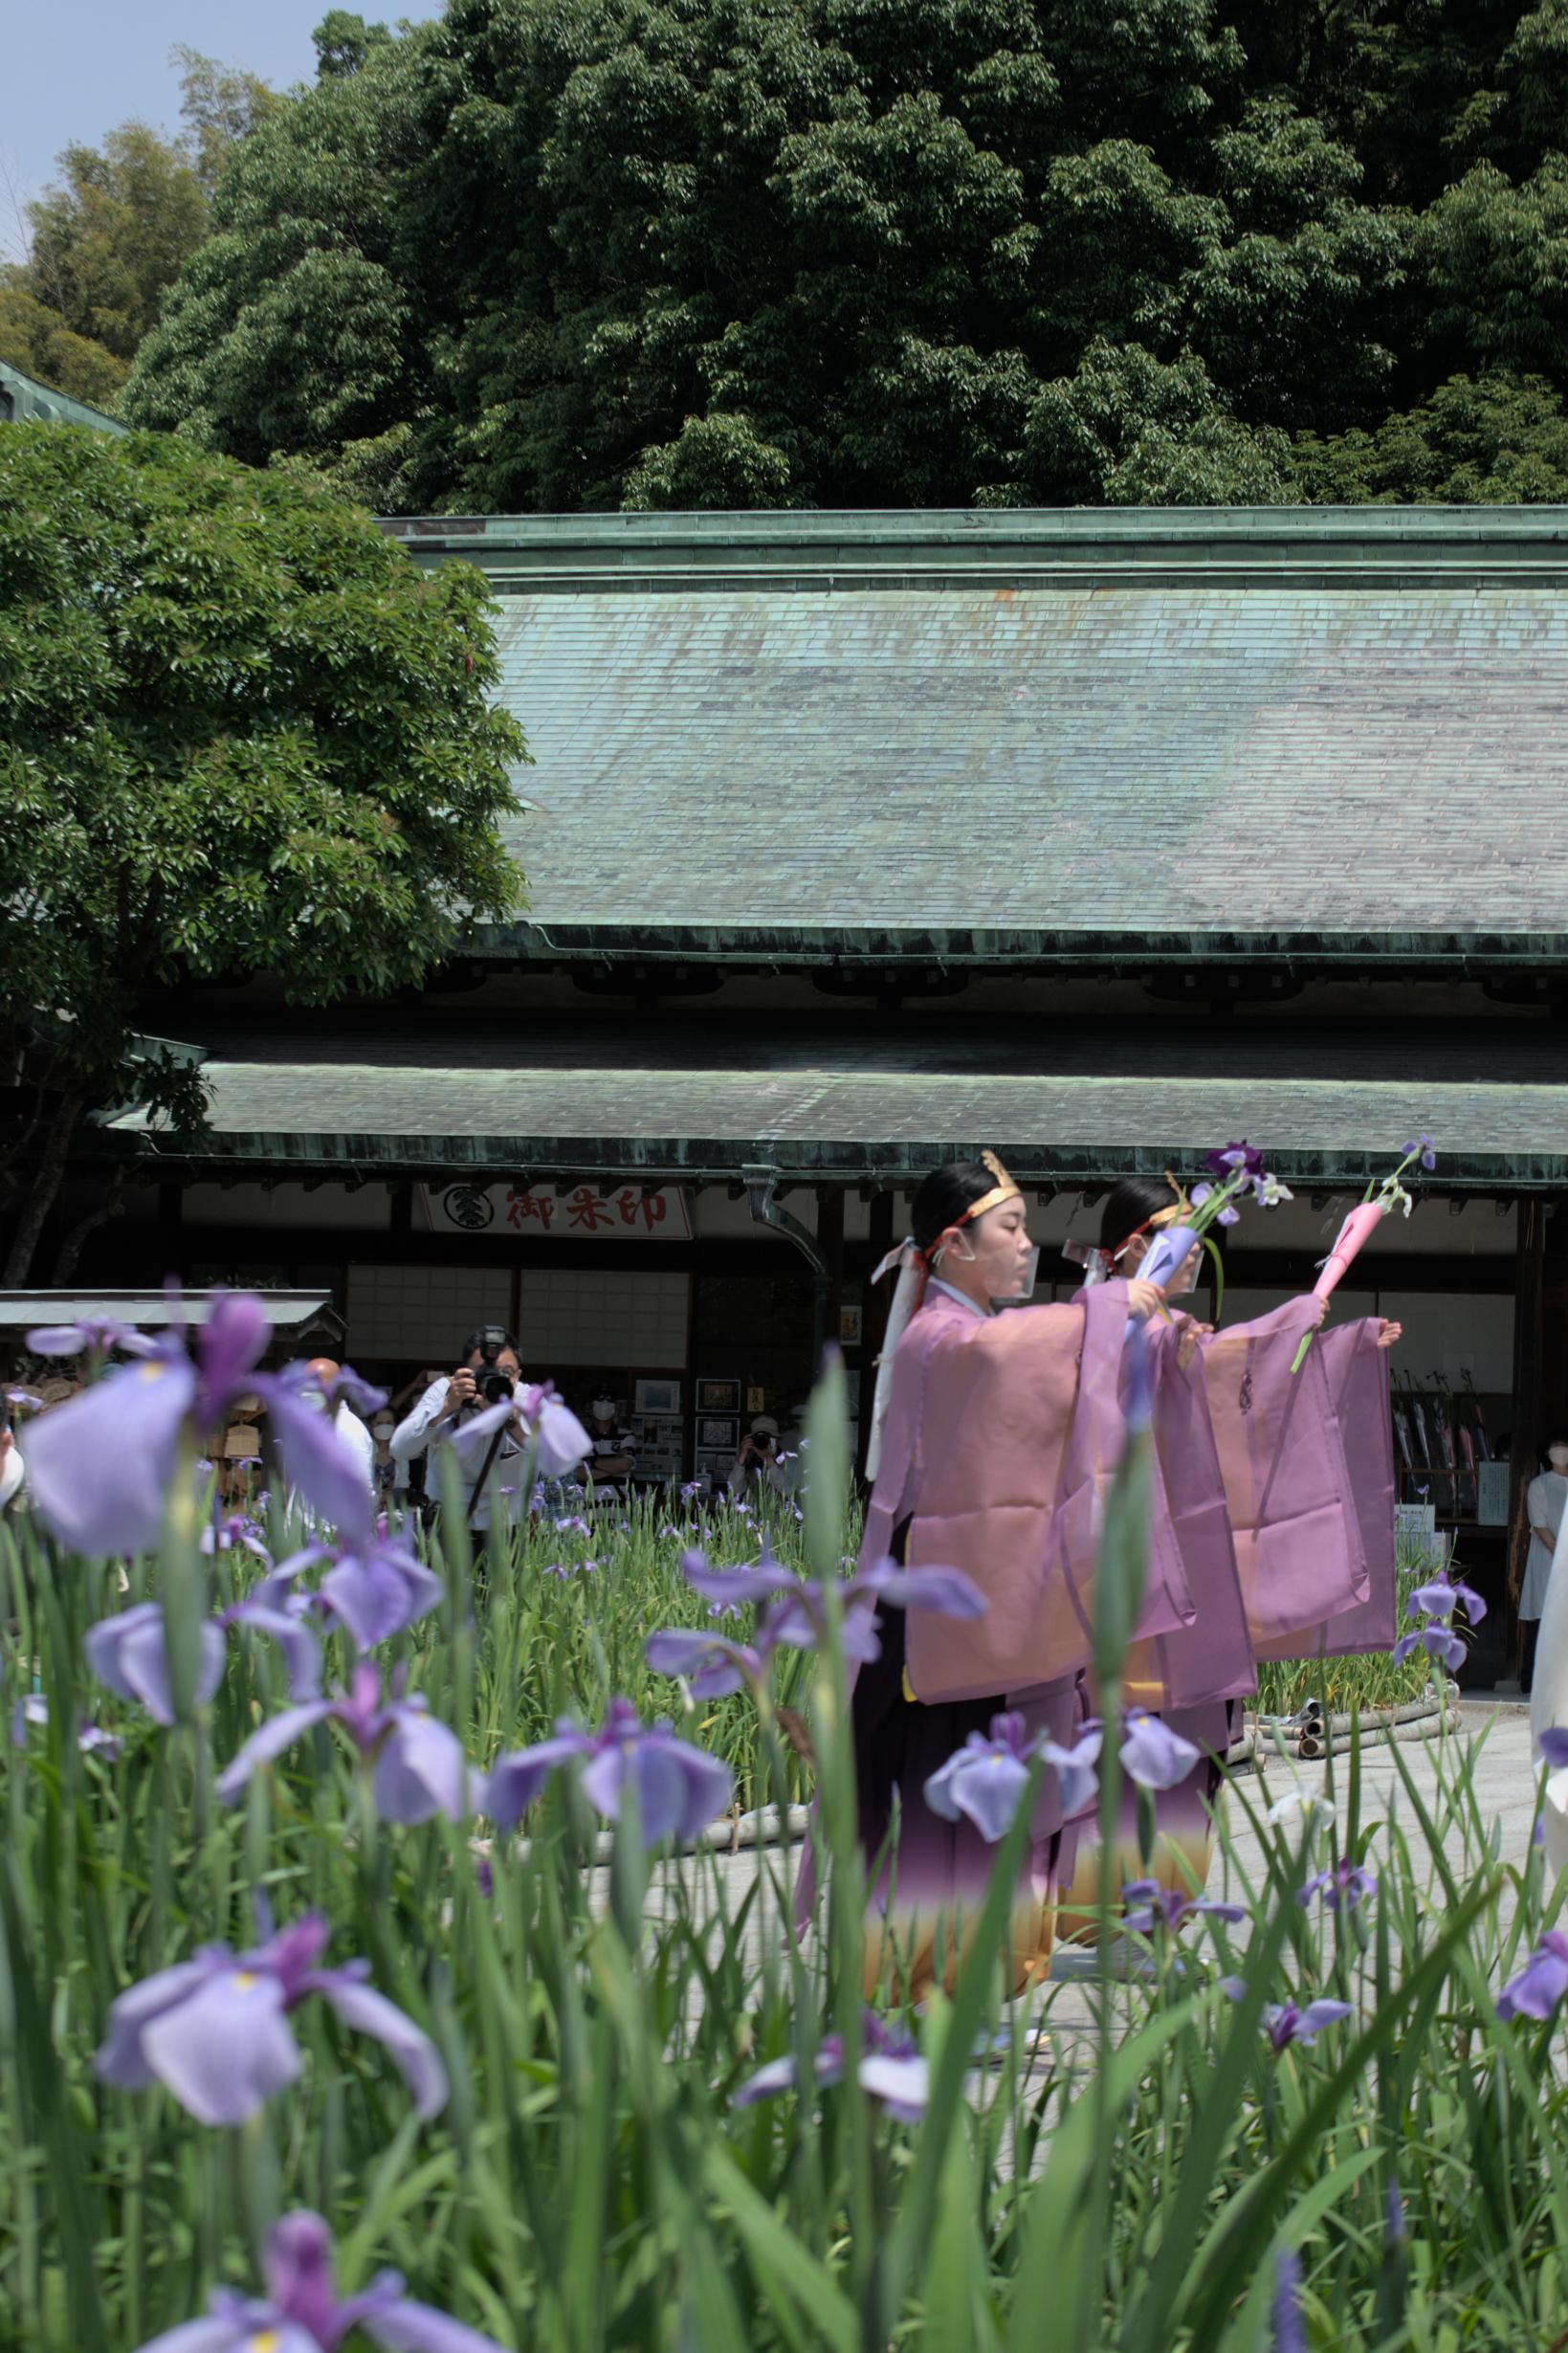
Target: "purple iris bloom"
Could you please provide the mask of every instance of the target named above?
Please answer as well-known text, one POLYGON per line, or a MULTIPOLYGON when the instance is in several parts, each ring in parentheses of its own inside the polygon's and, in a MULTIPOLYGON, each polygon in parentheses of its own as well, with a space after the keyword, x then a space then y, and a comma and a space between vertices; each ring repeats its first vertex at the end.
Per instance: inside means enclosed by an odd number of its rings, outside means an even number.
POLYGON ((1542 2021, 1552 2016, 1568 1989, 1568 1936, 1557 1930, 1547 1930, 1524 1969, 1504 1986, 1496 2006, 1499 2017, 1506 2020, 1522 2014, 1542 2021))
POLYGON ((1265 1160, 1262 1151, 1243 1142, 1231 1143, 1204 1155, 1204 1164, 1222 1183, 1243 1171, 1249 1178, 1255 1178, 1265 1173, 1265 1160))
POLYGON ((26 1346, 31 1353, 46 1357, 72 1358, 84 1354, 102 1355, 116 1348, 131 1356, 145 1357, 153 1353, 155 1343, 139 1332, 112 1318, 87 1318, 66 1325, 34 1328, 26 1334, 26 1346))
POLYGON ((1543 1729, 1536 1738, 1536 1745, 1543 1760, 1556 1770, 1568 1765, 1568 1727, 1551 1726, 1543 1729))
POLYGON ((384 2043, 407 2081, 421 2117, 437 2115, 448 2097, 447 2074, 432 2043, 400 2009, 367 1986, 369 1964, 356 1960, 331 1969, 318 1966, 330 1934, 323 1916, 311 1912, 249 1952, 235 1955, 224 1944, 202 1947, 191 1961, 156 1973, 118 1998, 110 2009, 107 2036, 94 2062, 102 2079, 122 2089, 142 2089, 159 2080, 197 2120, 210 2125, 237 2124, 258 2112, 271 2095, 296 2079, 303 2065, 287 2016, 312 1994, 324 1997, 346 2026, 384 2043))
MULTIPOLYGON (((911 2038, 891 2029, 879 2015, 868 2010, 862 2015, 862 2054, 856 2076, 862 2089, 880 2102, 889 2114, 900 2121, 917 2122, 923 2117, 929 2095, 928 2064, 911 2038)), ((731 2105, 742 2108, 799 2086, 799 2066, 794 2055, 785 2055, 758 2070, 735 2094, 731 2105)), ((843 2038, 831 2034, 819 2043, 814 2061, 814 2081, 822 2087, 842 2082, 844 2064, 843 2038)))
POLYGON ((1466 1654, 1465 1644, 1447 1624, 1438 1621, 1429 1621, 1420 1629, 1403 1634, 1395 1645, 1391 1656, 1394 1664, 1402 1664, 1418 1647, 1424 1647, 1430 1655, 1452 1671, 1463 1664, 1466 1654))
POLYGON ((1071 1747, 1065 1748, 1048 1738, 1040 1742, 1040 1753, 1057 1773, 1059 1801, 1065 1820, 1082 1815, 1096 1800, 1099 1786, 1097 1768, 1104 1735, 1099 1724, 1086 1726, 1071 1747))
POLYGON ((1267 2008, 1264 2014, 1266 2028, 1274 2051, 1279 2052, 1293 2043, 1310 2046, 1324 2029, 1353 2014, 1351 2005, 1329 1999, 1317 1999, 1302 2007, 1292 2002, 1267 2008))
POLYGON ((463 1460, 482 1455, 483 1442, 520 1412, 526 1443, 534 1448, 536 1475, 543 1478, 560 1478, 575 1468, 592 1452, 592 1441, 578 1418, 556 1393, 551 1383, 527 1387, 453 1426, 442 1434, 463 1460))
POLYGON ((1410 1607, 1429 1617, 1450 1617, 1455 1606, 1463 1606, 1471 1624, 1478 1624, 1487 1616, 1487 1606, 1483 1598, 1463 1580, 1439 1577, 1413 1591, 1410 1597, 1410 1607))
POLYGON ((653 1672, 686 1678, 694 1699, 702 1700, 728 1696, 747 1686, 760 1695, 762 1691, 773 1644, 753 1646, 698 1631, 666 1629, 650 1636, 645 1647, 645 1661, 653 1672))
POLYGON ((1131 1779, 1145 1787, 1159 1790, 1173 1789, 1191 1773, 1203 1755, 1197 1746, 1174 1731, 1158 1717, 1138 1708, 1128 1712, 1119 1752, 1121 1764, 1131 1779))
POLYGON ((1292 2248, 1280 2248, 1276 2257, 1275 2287, 1270 2308, 1271 2353, 1308 2353, 1302 2304, 1302 2275, 1299 2256, 1292 2248))
POLYGON ((993 1716, 988 1734, 971 1732, 964 1745, 926 1781, 923 1795, 934 1812, 952 1822, 966 1817, 989 1843, 997 1843, 1009 1829, 1027 1787, 1034 1746, 1027 1738, 1024 1717, 1014 1711, 993 1716))
POLYGON ((1419 1137, 1409 1141, 1404 1144, 1402 1157, 1407 1159, 1419 1152, 1422 1167, 1428 1172, 1434 1169, 1436 1165, 1436 1152, 1434 1140, 1424 1132, 1419 1137))
POLYGON ((561 1765, 582 1759, 581 1787, 597 1811, 608 1821, 618 1821, 628 1782, 634 1790, 643 1842, 650 1848, 673 1835, 688 1841, 726 1809, 734 1779, 729 1765, 677 1738, 666 1720, 644 1728, 630 1700, 612 1698, 601 1731, 592 1736, 563 1718, 552 1738, 499 1758, 491 1771, 485 1809, 502 1833, 511 1831, 561 1765))
MULTIPOLYGON (((1205 1182, 1193 1187, 1189 1195, 1191 1206, 1196 1209, 1206 1203, 1213 1195, 1215 1188, 1205 1182)), ((1240 1223, 1240 1211, 1232 1205, 1227 1203, 1216 1212, 1216 1222, 1224 1228, 1240 1223)))
POLYGON ((357 1463, 327 1419, 302 1396, 303 1368, 267 1375, 255 1369, 272 1335, 259 1299, 238 1292, 218 1298, 188 1353, 183 1330, 165 1336, 136 1364, 119 1367, 37 1422, 28 1447, 29 1479, 40 1516, 60 1543, 92 1556, 145 1551, 158 1543, 182 1444, 219 1422, 231 1402, 245 1394, 261 1397, 290 1478, 318 1517, 338 1526, 351 1547, 369 1544, 371 1498, 357 1463))
MULTIPOLYGON (((25 1746, 28 1728, 33 1725, 47 1725, 50 1720, 47 1697, 33 1693, 17 1701, 12 1711, 11 1743, 14 1747, 25 1746)), ((83 1755, 99 1754, 107 1764, 118 1759, 122 1744, 120 1739, 84 1718, 77 1727, 77 1749, 83 1755)))
POLYGON ((378 1669, 363 1660, 354 1669, 347 1691, 286 1708, 261 1725, 218 1778, 215 1789, 224 1802, 236 1802, 256 1767, 281 1755, 316 1724, 333 1720, 344 1730, 369 1773, 372 1798, 378 1813, 386 1820, 413 1826, 438 1813, 458 1821, 477 1811, 482 1792, 481 1779, 471 1772, 455 1735, 430 1715, 423 1698, 404 1698, 402 1671, 394 1675, 385 1702, 378 1669))
MULTIPOLYGON (((881 1655, 874 1619, 878 1601, 902 1609, 930 1609, 961 1620, 982 1617, 988 1606, 979 1587, 961 1570, 939 1566, 905 1567, 886 1557, 838 1587, 844 1657, 864 1664, 881 1655)), ((679 1565, 687 1581, 707 1599, 724 1605, 750 1603, 767 1609, 762 1631, 769 1644, 814 1650, 827 1633, 827 1613, 822 1583, 801 1578, 776 1559, 764 1536, 762 1556, 754 1565, 711 1569, 700 1550, 682 1553, 679 1565)))
POLYGON ((357 2328, 386 2353, 501 2353, 495 2341, 404 2295, 401 2275, 385 2271, 359 2296, 340 2301, 333 2291, 331 2232, 320 2216, 301 2209, 280 2219, 270 2234, 264 2262, 266 2297, 253 2300, 223 2289, 210 2296, 209 2320, 185 2323, 142 2345, 138 2353, 336 2353, 357 2328))
POLYGON ((360 1652, 367 1651, 415 1624, 439 1603, 444 1594, 443 1581, 405 1545, 384 1541, 374 1543, 362 1554, 343 1552, 320 1583, 320 1598, 342 1625, 360 1652))
MULTIPOLYGON (((166 1638, 165 1614, 161 1604, 147 1601, 97 1623, 87 1630, 83 1643, 86 1665, 96 1679, 121 1698, 135 1701, 161 1725, 173 1725, 175 1715, 166 1638)), ((201 1651, 194 1697, 199 1705, 210 1701, 223 1676, 226 1652, 223 1628, 210 1618, 201 1628, 201 1651)))
POLYGON ((1136 1934, 1153 1935, 1158 1926, 1173 1933, 1188 1916, 1197 1914, 1207 1915, 1234 1924, 1247 1918, 1245 1908, 1231 1903, 1193 1897, 1183 1891, 1164 1889, 1157 1881, 1144 1879, 1124 1884, 1122 1898, 1133 1899, 1133 1907, 1125 1912, 1123 1925, 1136 1934))
POLYGON ((1297 1899, 1304 1907, 1319 1897, 1330 1910, 1354 1909, 1376 1893, 1378 1882, 1376 1875, 1342 1857, 1333 1868, 1314 1875, 1297 1892, 1297 1899))

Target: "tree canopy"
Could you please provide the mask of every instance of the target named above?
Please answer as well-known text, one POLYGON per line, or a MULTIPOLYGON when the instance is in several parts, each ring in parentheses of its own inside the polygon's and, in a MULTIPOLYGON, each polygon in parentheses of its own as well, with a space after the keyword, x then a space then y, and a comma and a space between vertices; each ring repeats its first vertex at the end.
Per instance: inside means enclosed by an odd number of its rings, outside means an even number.
POLYGON ((187 1122, 200 1116, 192 1077, 176 1061, 146 1056, 135 1038, 136 1004, 152 983, 275 971, 298 1003, 417 985, 472 915, 500 915, 517 903, 520 881, 496 829, 515 805, 511 771, 526 755, 519 729, 487 701, 497 675, 483 580, 465 565, 423 573, 361 513, 284 469, 259 474, 177 439, 15 425, 0 430, 0 787, 7 811, 5 890, 0 895, 0 1044, 7 1067, 33 1074, 33 1112, 0 1143, 44 1173, 27 1191, 9 1279, 20 1278, 80 1112, 95 1100, 143 1099, 187 1122))
MULTIPOLYGON (((1415 0, 1308 0, 1287 11, 1249 0, 1135 0, 1112 12, 1087 0, 452 0, 441 20, 389 33, 336 9, 319 32, 320 78, 234 148, 213 197, 212 234, 187 264, 137 357, 125 412, 256 462, 279 451, 318 465, 360 498, 400 509, 1279 499, 1332 478, 1321 450, 1345 435, 1373 436, 1455 385, 1487 379, 1494 418, 1555 395, 1568 370, 1568 166, 1555 146, 1568 88, 1568 5, 1475 0, 1438 11, 1415 0)), ((1500 496, 1470 460, 1442 477, 1500 496)), ((1546 479, 1503 453, 1503 479, 1546 479)))

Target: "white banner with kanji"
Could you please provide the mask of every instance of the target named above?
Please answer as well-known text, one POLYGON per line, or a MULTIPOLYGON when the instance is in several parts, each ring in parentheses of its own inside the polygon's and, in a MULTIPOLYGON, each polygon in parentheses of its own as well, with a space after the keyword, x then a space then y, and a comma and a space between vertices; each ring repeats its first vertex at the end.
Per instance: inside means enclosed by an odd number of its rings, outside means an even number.
POLYGON ((678 1187, 650 1189, 629 1182, 606 1191, 584 1184, 559 1190, 552 1186, 454 1184, 422 1188, 430 1229, 436 1232, 498 1236, 512 1232, 537 1239, 614 1241, 686 1240, 693 1232, 686 1195, 678 1187))

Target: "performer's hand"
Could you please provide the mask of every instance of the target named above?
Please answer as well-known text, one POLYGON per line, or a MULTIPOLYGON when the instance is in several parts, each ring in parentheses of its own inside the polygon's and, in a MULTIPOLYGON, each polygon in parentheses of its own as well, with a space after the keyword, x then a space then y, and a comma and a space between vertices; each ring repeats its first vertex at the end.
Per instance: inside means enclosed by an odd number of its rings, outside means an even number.
POLYGON ((1375 1345, 1380 1349, 1388 1350, 1402 1337, 1402 1326, 1400 1321, 1380 1318, 1375 1345))
POLYGON ((1330 1297, 1325 1295, 1321 1297, 1314 1297, 1314 1303, 1315 1311, 1313 1329, 1320 1328, 1327 1319, 1330 1308, 1330 1297))
POLYGON ((1145 1321, 1158 1313, 1162 1314, 1165 1306, 1164 1295, 1159 1286, 1134 1276, 1127 1282, 1128 1312, 1133 1321, 1145 1321))

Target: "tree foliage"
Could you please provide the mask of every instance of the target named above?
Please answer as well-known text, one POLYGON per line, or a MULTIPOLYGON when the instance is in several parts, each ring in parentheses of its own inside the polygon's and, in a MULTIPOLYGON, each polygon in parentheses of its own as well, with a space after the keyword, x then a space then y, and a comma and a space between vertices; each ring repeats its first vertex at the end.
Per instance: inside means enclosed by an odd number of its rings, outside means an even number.
POLYGON ((131 122, 107 134, 100 146, 74 144, 57 158, 61 180, 27 208, 31 246, 26 260, 0 268, 0 356, 72 396, 101 404, 114 398, 158 313, 163 295, 208 234, 210 198, 232 149, 284 102, 255 77, 181 47, 184 133, 172 143, 141 122, 131 122))
POLYGON ((235 146, 213 197, 212 227, 141 347, 124 401, 132 416, 254 460, 280 452, 324 471, 354 496, 401 509, 1002 502, 1063 498, 1267 499, 1323 471, 1288 456, 1413 415, 1452 377, 1537 376, 1556 389, 1568 370, 1568 0, 1130 0, 1111 11, 1094 0, 452 0, 442 18, 393 33, 335 9, 318 32, 319 81, 235 146))
MULTIPOLYGON (((192 1080, 176 1063, 133 1067, 138 996, 154 982, 273 970, 298 1003, 418 984, 471 915, 500 915, 516 902, 519 882, 496 828, 515 805, 510 770, 527 755, 516 723, 487 704, 497 673, 482 580, 463 565, 422 574, 359 512, 287 472, 257 474, 180 441, 16 425, 0 431, 0 785, 8 812, 6 877, 0 910, 0 1045, 39 1076, 32 1127, 11 1129, 11 1153, 61 1141, 88 1102, 133 1098, 191 1120, 192 1080)), ((20 1226, 27 1241, 48 1205, 34 1186, 20 1226)))

